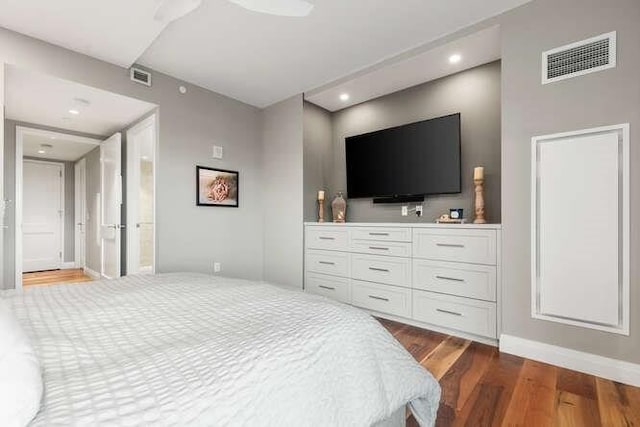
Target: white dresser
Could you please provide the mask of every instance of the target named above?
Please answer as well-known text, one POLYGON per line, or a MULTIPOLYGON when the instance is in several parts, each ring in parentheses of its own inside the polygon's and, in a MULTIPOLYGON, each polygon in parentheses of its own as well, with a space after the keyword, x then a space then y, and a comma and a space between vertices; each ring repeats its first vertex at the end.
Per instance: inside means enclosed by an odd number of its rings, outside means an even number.
POLYGON ((363 308, 379 316, 495 345, 500 331, 500 258, 501 226, 496 224, 482 225, 465 224, 461 225, 380 223, 359 223, 334 224, 305 223, 305 290, 363 308))

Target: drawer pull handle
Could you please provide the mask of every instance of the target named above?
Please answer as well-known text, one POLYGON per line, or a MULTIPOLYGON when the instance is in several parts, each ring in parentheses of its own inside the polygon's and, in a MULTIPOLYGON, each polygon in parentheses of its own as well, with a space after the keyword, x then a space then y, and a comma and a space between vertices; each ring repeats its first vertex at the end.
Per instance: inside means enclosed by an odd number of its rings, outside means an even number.
POLYGON ((460 313, 459 313, 451 311, 440 309, 436 309, 436 311, 446 314, 448 314, 458 316, 464 316, 460 313))
POLYGON ((319 239, 322 240, 335 240, 335 238, 333 237, 320 236, 319 239))
POLYGON ((372 236, 389 236, 389 233, 379 232, 370 232, 369 235, 372 236))
POLYGON ((383 247, 369 246, 369 249, 374 250, 382 250, 387 251, 390 249, 387 247, 383 247))
POLYGON ((386 301, 384 302, 389 302, 389 300, 388 298, 380 297, 372 295, 369 295, 369 298, 377 300, 386 301))
POLYGON ((319 288, 330 290, 335 290, 335 288, 333 287, 322 285, 318 285, 319 288))
POLYGON ((438 279, 452 281, 460 282, 464 282, 465 280, 463 279, 455 278, 444 276, 436 275, 438 276, 434 276, 438 279))
POLYGON ((456 244, 440 243, 436 243, 437 246, 444 247, 449 247, 462 248, 466 247, 462 244, 456 244))
POLYGON ((389 272, 389 270, 387 269, 373 267, 369 267, 369 270, 381 272, 389 272))
POLYGON ((319 261, 319 264, 330 265, 335 265, 335 262, 323 261, 319 261))

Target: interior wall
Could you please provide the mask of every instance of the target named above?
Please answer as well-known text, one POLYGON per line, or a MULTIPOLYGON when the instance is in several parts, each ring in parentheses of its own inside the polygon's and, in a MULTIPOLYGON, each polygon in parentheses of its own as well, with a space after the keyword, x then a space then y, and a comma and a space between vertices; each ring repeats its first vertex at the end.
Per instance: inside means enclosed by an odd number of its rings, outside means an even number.
MULTIPOLYGON (((637 44, 640 39, 640 3, 636 0, 614 0, 605 2, 598 0, 536 0, 500 17, 502 36, 502 145, 503 287, 504 296, 503 313, 504 333, 524 338, 636 363, 640 363, 640 253, 640 193, 637 188, 640 181, 640 51, 637 44), (530 200, 531 180, 531 137, 615 124, 630 123, 631 206, 631 254, 631 286, 630 337, 531 318, 531 226, 530 200), (617 68, 545 85, 541 84, 541 52, 611 31, 617 31, 617 68)), ((580 212, 558 212, 558 215, 580 215, 580 212)), ((598 204, 598 194, 593 194, 593 202, 598 204)))
POLYGON ((264 205, 264 279, 272 283, 302 290, 303 264, 303 102, 301 95, 278 103, 263 110, 263 168, 265 172, 262 184, 264 205))
POLYGON ((330 210, 328 206, 332 195, 328 190, 333 172, 332 129, 332 118, 330 112, 309 102, 304 102, 303 109, 303 156, 304 182, 303 199, 304 221, 317 221, 318 214, 317 191, 326 190, 326 201, 324 207, 325 220, 329 220, 330 210))
POLYGON ((331 197, 338 191, 346 192, 346 171, 344 142, 347 137, 455 113, 461 112, 462 190, 460 194, 429 196, 425 199, 423 217, 417 218, 414 214, 402 218, 399 204, 374 205, 371 199, 347 199, 347 220, 351 222, 432 222, 443 213, 449 213, 449 208, 463 208, 465 218, 472 218, 474 199, 473 170, 475 166, 485 166, 485 192, 486 214, 488 222, 497 223, 501 222, 501 167, 500 160, 501 140, 500 119, 501 115, 500 98, 500 78, 501 66, 499 61, 470 69, 366 102, 333 113, 333 170, 330 182, 331 197))
POLYGON ((259 279, 263 277, 263 247, 261 113, 259 109, 157 72, 153 72, 153 88, 130 82, 128 70, 4 29, 0 29, 0 61, 156 104, 159 108, 159 146, 157 170, 157 252, 157 272, 186 271, 212 272, 214 260, 221 262, 225 276, 259 279), (195 165, 213 166, 240 171, 240 207, 236 209, 197 207, 195 203, 195 165), (211 159, 213 143, 224 146, 226 157, 222 160, 211 159), (181 84, 188 89, 184 95, 177 90, 181 84))
POLYGON ((139 212, 141 224, 140 233, 140 267, 152 267, 153 263, 153 227, 148 225, 153 223, 153 163, 150 161, 141 160, 140 165, 141 170, 140 177, 139 212))
POLYGON ((64 247, 63 254, 63 262, 75 262, 75 171, 75 162, 69 161, 60 161, 53 159, 45 159, 25 156, 24 159, 58 163, 64 163, 64 230, 63 243, 64 247))

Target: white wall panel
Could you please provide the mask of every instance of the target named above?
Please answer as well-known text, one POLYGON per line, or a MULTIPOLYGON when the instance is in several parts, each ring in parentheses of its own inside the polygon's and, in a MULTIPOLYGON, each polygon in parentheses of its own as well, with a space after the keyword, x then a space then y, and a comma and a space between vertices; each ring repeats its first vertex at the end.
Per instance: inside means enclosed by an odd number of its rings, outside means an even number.
POLYGON ((625 259, 628 249, 624 242, 628 233, 628 211, 626 207, 628 190, 627 143, 624 137, 628 128, 624 126, 533 138, 533 188, 532 213, 534 218, 533 251, 533 316, 539 318, 628 334, 628 263, 625 259))

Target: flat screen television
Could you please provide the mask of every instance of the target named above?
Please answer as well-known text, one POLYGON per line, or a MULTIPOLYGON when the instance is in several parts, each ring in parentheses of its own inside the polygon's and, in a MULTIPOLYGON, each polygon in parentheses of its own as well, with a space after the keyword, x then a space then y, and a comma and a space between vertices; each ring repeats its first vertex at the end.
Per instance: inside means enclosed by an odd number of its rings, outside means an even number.
POLYGON ((407 197, 457 193, 461 193, 461 150, 460 113, 454 114, 346 138, 345 143, 346 158, 347 192, 348 198, 380 198, 390 202, 397 201, 407 197))

